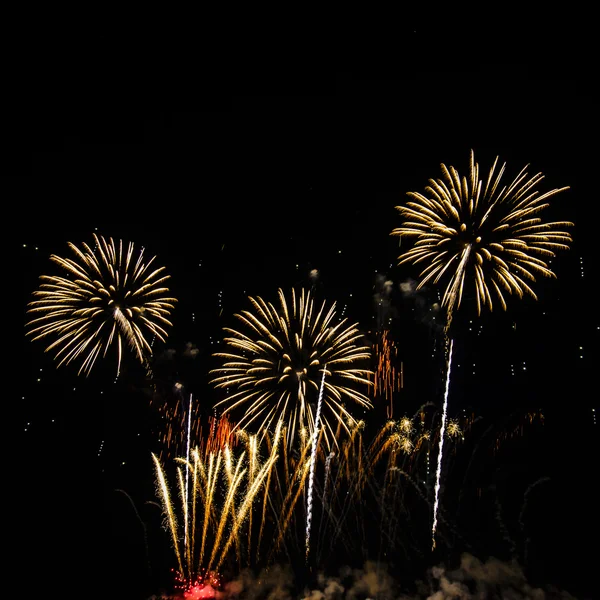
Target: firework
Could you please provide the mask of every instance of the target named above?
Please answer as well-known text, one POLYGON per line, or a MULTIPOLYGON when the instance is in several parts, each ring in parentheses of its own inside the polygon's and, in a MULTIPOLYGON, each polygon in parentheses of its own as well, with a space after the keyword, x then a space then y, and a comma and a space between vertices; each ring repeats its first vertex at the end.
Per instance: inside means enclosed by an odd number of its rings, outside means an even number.
POLYGON ((311 453, 310 470, 308 494, 306 532, 306 559, 308 559, 310 548, 310 539, 312 516, 313 492, 318 440, 319 436, 319 429, 322 406, 323 389, 324 387, 326 371, 326 365, 324 365, 318 400, 315 422, 311 444, 311 453))
POLYGON ((240 330, 224 329, 231 335, 223 340, 231 350, 215 354, 223 360, 222 366, 211 372, 214 376, 212 383, 218 388, 230 388, 235 392, 216 404, 230 413, 245 404, 245 413, 238 423, 240 427, 247 428, 252 424, 256 431, 265 431, 282 418, 286 426, 287 441, 290 448, 298 431, 306 428, 311 436, 315 425, 315 406, 319 390, 319 375, 326 362, 328 370, 323 397, 323 413, 321 417, 324 428, 324 438, 328 448, 336 437, 335 428, 343 428, 347 433, 356 421, 344 404, 349 400, 366 409, 372 407, 371 400, 355 387, 362 385, 369 386, 370 370, 353 366, 358 362, 370 358, 369 348, 361 343, 361 336, 356 325, 347 326, 347 320, 336 320, 335 304, 328 307, 325 301, 317 307, 310 293, 303 290, 299 294, 292 290, 290 302, 279 289, 279 307, 260 298, 249 298, 254 311, 244 311, 236 316, 243 326, 240 330))
POLYGON ((383 330, 374 345, 374 356, 376 363, 373 380, 374 385, 371 389, 373 397, 383 396, 389 404, 386 410, 388 419, 392 419, 393 415, 393 406, 394 394, 404 387, 404 370, 402 361, 398 369, 397 362, 398 349, 394 342, 390 339, 388 330, 383 330))
POLYGON ((404 220, 402 226, 392 231, 395 236, 416 238, 415 245, 399 257, 399 263, 424 264, 417 290, 429 282, 436 284, 447 278, 442 303, 446 310, 445 338, 446 376, 442 424, 440 435, 432 534, 434 548, 444 438, 452 361, 452 340, 448 337, 454 311, 460 307, 466 279, 473 281, 478 315, 485 305, 492 311, 494 295, 506 311, 506 294, 516 294, 520 299, 526 294, 538 299, 528 283, 535 282, 537 276, 556 277, 547 261, 555 256, 555 251, 568 249, 573 238, 561 228, 573 226, 568 221, 546 222, 538 215, 549 206, 547 199, 569 188, 557 188, 541 194, 536 188, 543 179, 541 172, 530 177, 525 166, 507 186, 502 181, 506 164, 497 170, 498 157, 490 170, 485 183, 479 179, 479 167, 471 150, 469 177, 461 178, 455 168, 441 165, 443 178, 431 181, 425 194, 409 192, 412 201, 397 208, 404 220))
POLYGON ((432 548, 434 549, 436 544, 435 535, 437 527, 438 516, 437 514, 439 503, 439 494, 440 486, 444 439, 447 415, 447 410, 451 371, 453 343, 451 340, 450 344, 448 364, 446 372, 446 383, 444 397, 442 417, 439 440, 439 447, 436 473, 435 496, 433 514, 432 537, 432 548))
POLYGON ((448 313, 448 326, 454 310, 460 306, 466 281, 470 280, 474 285, 478 314, 485 305, 492 311, 494 296, 506 310, 506 294, 515 294, 521 298, 525 293, 537 298, 529 282, 534 282, 537 276, 556 277, 547 261, 554 256, 556 250, 568 249, 573 238, 561 228, 574 225, 568 221, 546 222, 539 215, 547 207, 549 198, 570 188, 566 187, 551 190, 541 194, 536 188, 544 178, 541 172, 531 177, 527 172, 528 165, 508 184, 501 183, 506 164, 497 170, 498 157, 494 163, 484 183, 479 177, 479 168, 471 151, 469 175, 461 178, 454 168, 441 165, 443 178, 431 181, 424 194, 409 191, 412 201, 397 208, 404 221, 401 227, 394 229, 391 235, 416 239, 415 245, 399 257, 399 264, 408 263, 424 265, 417 290, 429 282, 438 283, 447 278, 442 302, 448 313))
POLYGON ((177 579, 190 589, 206 579, 206 573, 217 573, 233 544, 237 546, 236 552, 241 552, 240 529, 248 522, 247 518, 252 509, 253 502, 264 483, 278 456, 277 451, 281 434, 281 423, 275 431, 270 454, 265 461, 260 461, 255 436, 250 436, 249 453, 243 450, 236 461, 228 445, 216 452, 210 451, 203 457, 198 446, 192 450, 192 460, 178 459, 177 477, 184 532, 189 532, 183 539, 183 547, 181 547, 180 525, 164 471, 159 459, 152 453, 156 471, 157 493, 162 500, 167 527, 170 531, 178 566, 177 579), (187 497, 185 481, 182 468, 192 474, 191 499, 187 497))
POLYGON ((64 258, 54 255, 49 258, 65 272, 62 276, 42 276, 39 290, 33 293, 37 300, 30 302, 28 312, 36 316, 26 324, 30 329, 27 333, 34 340, 50 337, 54 340, 46 348, 47 352, 54 351, 58 366, 81 359, 79 372, 88 375, 100 355, 105 356, 110 346, 116 346, 118 358, 117 376, 120 370, 123 347, 128 346, 142 364, 147 365, 152 352, 151 346, 154 336, 164 342, 167 336, 166 326, 172 326, 168 318, 177 300, 167 296, 169 291, 165 284, 170 276, 165 274, 164 267, 157 268, 153 265, 155 257, 146 262, 143 250, 135 252, 133 243, 126 244, 94 235, 95 249, 84 243, 81 248, 69 242, 74 258, 64 258))

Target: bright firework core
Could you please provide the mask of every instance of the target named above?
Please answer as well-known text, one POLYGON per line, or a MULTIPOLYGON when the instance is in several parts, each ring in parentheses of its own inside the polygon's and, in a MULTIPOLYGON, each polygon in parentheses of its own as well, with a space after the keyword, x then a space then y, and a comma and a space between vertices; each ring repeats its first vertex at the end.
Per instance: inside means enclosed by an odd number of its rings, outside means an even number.
POLYGON ((290 300, 279 289, 279 307, 260 298, 250 298, 253 309, 235 315, 242 325, 238 330, 224 328, 231 335, 223 340, 230 350, 214 355, 223 359, 222 367, 210 372, 216 376, 211 381, 218 388, 230 388, 234 393, 218 403, 227 412, 233 412, 245 405, 240 411, 239 428, 264 432, 281 419, 286 425, 287 440, 290 447, 296 435, 306 429, 312 436, 320 382, 325 363, 327 367, 321 419, 324 440, 328 447, 341 430, 347 431, 357 422, 346 407, 348 400, 365 408, 372 408, 371 400, 357 388, 370 385, 369 376, 373 374, 367 368, 354 368, 355 363, 371 358, 369 347, 361 344, 362 337, 355 325, 347 326, 346 321, 337 319, 335 304, 316 304, 310 292, 292 290, 290 300))

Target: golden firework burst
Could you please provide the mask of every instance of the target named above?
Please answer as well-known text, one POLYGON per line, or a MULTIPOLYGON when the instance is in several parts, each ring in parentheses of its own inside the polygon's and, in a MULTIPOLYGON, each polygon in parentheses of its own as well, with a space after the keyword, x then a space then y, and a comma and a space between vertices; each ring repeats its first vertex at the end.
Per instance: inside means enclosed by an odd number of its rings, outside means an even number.
POLYGON ((177 300, 167 296, 169 290, 164 283, 171 277, 164 273, 165 267, 154 268, 155 257, 145 262, 143 249, 136 253, 133 243, 116 242, 94 234, 95 249, 84 243, 80 248, 71 243, 67 244, 76 256, 72 259, 53 255, 49 258, 64 270, 64 276, 41 276, 40 289, 34 292, 35 300, 29 303, 28 312, 36 316, 25 325, 30 328, 27 334, 34 340, 50 337, 55 339, 47 346, 46 351, 54 351, 59 366, 81 358, 79 373, 89 374, 99 355, 105 356, 111 345, 116 345, 118 354, 117 375, 120 370, 123 346, 128 345, 141 363, 146 364, 152 352, 147 336, 155 336, 164 342, 167 336, 165 326, 172 325, 168 318, 177 300))
POLYGON ((231 351, 214 354, 223 360, 223 365, 213 371, 212 383, 218 388, 228 388, 235 392, 216 404, 229 412, 245 406, 245 412, 238 421, 239 427, 248 428, 251 424, 257 431, 266 430, 281 419, 286 423, 287 442, 291 445, 296 432, 306 430, 312 436, 316 406, 323 368, 325 373, 321 422, 324 427, 324 438, 328 448, 340 427, 347 432, 357 422, 346 407, 346 402, 350 401, 366 409, 372 407, 370 400, 359 388, 370 385, 371 370, 359 367, 360 361, 370 359, 370 348, 362 343, 362 337, 356 325, 347 325, 347 319, 336 320, 335 303, 329 307, 325 301, 319 306, 315 304, 310 292, 292 290, 290 302, 279 289, 279 307, 260 298, 249 298, 253 308, 236 315, 242 326, 239 330, 224 328, 230 336, 223 339, 231 351))
POLYGON ((399 257, 399 263, 424 264, 419 288, 429 282, 438 283, 446 276, 447 280, 442 303, 446 308, 450 320, 454 309, 460 306, 466 279, 471 279, 475 285, 475 294, 478 314, 485 305, 492 311, 494 296, 506 310, 506 294, 515 294, 521 298, 525 293, 537 298, 530 285, 538 276, 555 277, 547 261, 555 255, 555 250, 568 250, 572 237, 561 228, 572 226, 571 221, 545 222, 539 215, 547 207, 549 198, 570 188, 565 187, 541 193, 535 188, 545 177, 540 173, 530 177, 526 165, 509 184, 502 184, 506 163, 498 169, 497 157, 484 183, 479 176, 479 168, 471 151, 469 175, 461 178, 454 168, 441 165, 442 178, 431 181, 424 193, 408 192, 413 201, 397 208, 404 221, 401 227, 394 229, 391 235, 416 239, 414 245, 399 257))

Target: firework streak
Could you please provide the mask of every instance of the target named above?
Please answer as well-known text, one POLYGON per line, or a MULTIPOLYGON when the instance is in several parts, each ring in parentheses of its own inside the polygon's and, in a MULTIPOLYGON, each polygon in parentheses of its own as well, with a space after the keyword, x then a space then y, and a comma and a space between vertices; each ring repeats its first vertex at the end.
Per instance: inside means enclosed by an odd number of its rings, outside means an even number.
POLYGON ((312 438, 310 469, 308 495, 307 511, 306 534, 306 559, 308 560, 310 545, 310 537, 312 517, 313 493, 316 458, 319 433, 320 418, 322 405, 323 390, 325 381, 326 369, 327 365, 324 365, 318 400, 315 422, 312 438))

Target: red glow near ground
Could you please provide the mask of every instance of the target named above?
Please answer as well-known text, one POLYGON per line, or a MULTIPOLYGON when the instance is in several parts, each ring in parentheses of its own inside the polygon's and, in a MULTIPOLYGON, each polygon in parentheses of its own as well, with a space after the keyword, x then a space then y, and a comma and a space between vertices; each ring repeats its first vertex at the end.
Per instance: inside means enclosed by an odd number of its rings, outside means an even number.
POLYGON ((184 598, 192 600, 197 600, 201 599, 214 598, 216 597, 216 592, 214 588, 209 584, 196 584, 188 590, 184 592, 184 598))
POLYGON ((199 575, 195 576, 192 580, 186 579, 179 573, 176 574, 176 586, 183 591, 183 598, 186 600, 203 600, 216 598, 217 591, 220 585, 220 578, 218 574, 213 572, 208 572, 202 571, 199 575))

